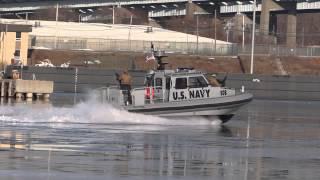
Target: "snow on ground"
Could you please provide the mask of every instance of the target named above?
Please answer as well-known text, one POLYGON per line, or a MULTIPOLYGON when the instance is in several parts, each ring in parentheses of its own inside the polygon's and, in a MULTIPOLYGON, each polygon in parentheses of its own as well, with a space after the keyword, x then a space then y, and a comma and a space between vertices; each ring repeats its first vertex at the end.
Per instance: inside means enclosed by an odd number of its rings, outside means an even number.
MULTIPOLYGON (((88 38, 107 39, 128 40, 130 37, 130 40, 158 41, 189 42, 197 42, 197 36, 184 33, 153 27, 153 32, 146 33, 147 27, 151 26, 135 25, 131 25, 117 24, 113 25, 113 24, 86 23, 66 22, 44 21, 36 21, 40 22, 40 27, 34 27, 30 35, 37 36, 48 36, 69 37, 88 38)), ((27 24, 34 25, 35 21, 29 21, 6 19, 2 19, 2 22, 8 23, 21 24, 27 24)), ((203 37, 199 37, 199 42, 204 42, 213 43, 214 39, 207 38, 203 37)), ((217 40, 217 44, 230 44, 230 43, 223 41, 217 40)))

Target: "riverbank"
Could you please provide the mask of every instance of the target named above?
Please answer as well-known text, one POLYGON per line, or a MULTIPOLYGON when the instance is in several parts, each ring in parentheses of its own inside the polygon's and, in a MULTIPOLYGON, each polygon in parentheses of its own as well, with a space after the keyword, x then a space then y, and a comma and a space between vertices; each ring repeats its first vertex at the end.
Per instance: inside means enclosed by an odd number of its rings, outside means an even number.
MULTIPOLYGON (((70 61, 71 65, 80 67, 87 66, 94 68, 105 69, 118 69, 149 70, 155 67, 155 63, 152 61, 145 62, 145 54, 138 52, 100 52, 80 50, 76 51, 66 50, 55 50, 35 49, 30 51, 28 61, 28 65, 35 65, 41 60, 50 59, 53 64, 57 66, 66 62, 70 61), (92 62, 97 60, 102 63, 96 64, 86 64, 84 63, 90 61, 92 62)), ((203 71, 210 72, 222 73, 229 72, 227 73, 248 74, 250 71, 250 56, 245 55, 230 57, 232 56, 222 57, 194 56, 178 54, 167 54, 170 56, 164 59, 169 63, 168 68, 174 69, 178 67, 192 67, 203 71)), ((320 57, 304 57, 284 56, 280 57, 276 56, 254 56, 254 74, 265 75, 320 75, 320 57)))

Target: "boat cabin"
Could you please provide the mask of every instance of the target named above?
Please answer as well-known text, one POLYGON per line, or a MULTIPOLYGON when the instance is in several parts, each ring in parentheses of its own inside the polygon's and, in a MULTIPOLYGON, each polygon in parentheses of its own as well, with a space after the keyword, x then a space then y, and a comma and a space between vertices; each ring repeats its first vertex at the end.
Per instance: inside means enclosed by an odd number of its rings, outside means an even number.
POLYGON ((184 101, 200 99, 213 98, 225 96, 235 95, 235 90, 223 87, 215 87, 211 84, 208 81, 204 74, 204 73, 192 69, 186 68, 179 68, 176 70, 169 70, 151 71, 146 75, 145 80, 145 86, 142 90, 141 88, 133 89, 132 92, 133 105, 140 105, 164 102, 184 101))
POLYGON ((179 68, 175 70, 166 70, 164 66, 168 63, 162 61, 162 57, 167 57, 163 51, 152 51, 155 57, 158 65, 156 70, 152 70, 147 74, 145 78, 144 87, 132 89, 130 93, 123 93, 119 88, 109 87, 104 96, 106 96, 109 102, 116 102, 121 105, 128 105, 128 99, 129 95, 125 96, 123 94, 131 94, 132 106, 143 106, 147 104, 168 103, 186 101, 202 100, 227 96, 231 96, 235 95, 235 90, 230 88, 222 87, 216 84, 209 82, 204 73, 197 71, 192 68, 179 68))

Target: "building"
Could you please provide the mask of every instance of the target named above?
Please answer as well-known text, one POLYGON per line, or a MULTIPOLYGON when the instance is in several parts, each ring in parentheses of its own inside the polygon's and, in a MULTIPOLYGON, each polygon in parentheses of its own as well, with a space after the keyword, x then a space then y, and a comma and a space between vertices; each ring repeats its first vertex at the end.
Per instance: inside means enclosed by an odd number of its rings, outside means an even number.
POLYGON ((11 60, 13 59, 20 60, 22 64, 26 64, 27 62, 28 44, 29 38, 29 34, 32 30, 32 26, 30 25, 4 24, 0 23, 0 62, 2 70, 4 65, 11 64, 11 60))

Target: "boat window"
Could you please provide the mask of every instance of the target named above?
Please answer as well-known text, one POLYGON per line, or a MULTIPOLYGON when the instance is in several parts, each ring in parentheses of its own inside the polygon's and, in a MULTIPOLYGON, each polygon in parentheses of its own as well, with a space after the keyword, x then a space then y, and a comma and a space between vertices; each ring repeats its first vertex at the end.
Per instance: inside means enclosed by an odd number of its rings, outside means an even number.
POLYGON ((195 77, 189 77, 189 86, 190 88, 194 88, 207 87, 208 85, 206 81, 203 76, 197 76, 195 77))
POLYGON ((166 89, 170 90, 168 89, 170 89, 171 78, 168 78, 167 76, 166 81, 166 89))
POLYGON ((175 87, 177 89, 186 89, 187 87, 187 78, 176 78, 176 82, 175 87))
POLYGON ((153 84, 153 76, 146 76, 145 81, 145 86, 150 87, 148 86, 153 86, 154 82, 153 84))
POLYGON ((155 83, 157 87, 161 86, 162 88, 162 78, 156 78, 155 82, 156 81, 155 83))

